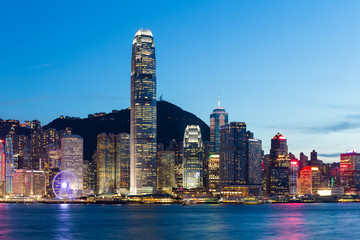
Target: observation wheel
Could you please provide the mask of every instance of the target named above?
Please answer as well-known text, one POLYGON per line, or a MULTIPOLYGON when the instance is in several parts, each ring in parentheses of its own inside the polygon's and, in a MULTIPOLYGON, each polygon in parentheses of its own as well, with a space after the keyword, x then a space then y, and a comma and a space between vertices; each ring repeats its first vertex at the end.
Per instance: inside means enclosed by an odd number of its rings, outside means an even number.
POLYGON ((72 173, 68 171, 60 171, 54 178, 52 184, 53 191, 56 196, 56 198, 63 199, 73 199, 75 196, 79 188, 79 182, 75 175, 72 173))

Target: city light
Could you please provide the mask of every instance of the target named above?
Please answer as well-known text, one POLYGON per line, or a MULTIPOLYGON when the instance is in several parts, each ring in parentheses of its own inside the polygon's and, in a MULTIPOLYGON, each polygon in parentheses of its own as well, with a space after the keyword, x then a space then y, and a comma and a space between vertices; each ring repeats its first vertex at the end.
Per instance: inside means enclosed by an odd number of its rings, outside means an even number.
POLYGON ((318 194, 321 196, 331 196, 331 192, 333 191, 330 190, 318 190, 318 194))

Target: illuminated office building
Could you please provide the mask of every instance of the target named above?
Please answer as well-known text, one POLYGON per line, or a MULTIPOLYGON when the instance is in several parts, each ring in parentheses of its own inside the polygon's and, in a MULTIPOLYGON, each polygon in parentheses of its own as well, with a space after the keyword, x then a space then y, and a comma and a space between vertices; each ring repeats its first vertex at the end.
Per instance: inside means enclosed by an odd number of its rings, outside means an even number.
POLYGON ((175 139, 171 139, 167 151, 174 151, 175 163, 175 174, 176 188, 182 188, 183 186, 183 152, 182 148, 181 143, 177 142, 175 139))
POLYGON ((214 109, 210 116, 210 154, 219 154, 220 144, 220 128, 228 124, 228 114, 225 110, 225 109, 220 106, 220 97, 218 100, 218 104, 217 108, 214 109))
POLYGON ((267 171, 267 180, 266 178, 267 187, 266 187, 268 195, 290 195, 290 159, 288 153, 287 141, 285 137, 278 132, 271 140, 270 158, 270 162, 268 167, 266 171, 267 171))
POLYGON ((308 166, 303 168, 300 172, 300 179, 299 183, 300 187, 300 195, 305 195, 310 194, 314 195, 318 193, 318 190, 320 186, 320 172, 318 167, 310 166, 308 166))
POLYGON ((360 154, 355 152, 356 151, 348 151, 347 153, 343 154, 340 155, 340 183, 344 188, 344 192, 347 193, 356 193, 356 191, 360 191, 360 154))
POLYGON ((211 154, 208 161, 208 171, 209 185, 209 189, 214 189, 214 190, 218 188, 220 184, 220 155, 218 154, 211 154))
POLYGON ((61 171, 68 171, 74 174, 78 180, 79 184, 78 195, 82 195, 83 185, 83 138, 77 135, 65 135, 61 140, 61 171))
POLYGON ((150 30, 138 30, 134 38, 132 48, 131 71, 131 103, 130 126, 131 159, 130 168, 130 194, 141 194, 154 193, 156 189, 156 156, 157 142, 156 133, 157 129, 156 96, 156 69, 155 46, 153 36, 150 30))
POLYGON ((298 187, 297 185, 298 177, 299 161, 295 159, 293 160, 291 160, 290 167, 290 195, 292 196, 296 196, 298 192, 298 187))
POLYGON ((7 194, 12 194, 13 186, 13 174, 15 170, 14 167, 13 152, 12 143, 12 139, 10 138, 6 138, 5 143, 5 180, 6 188, 5 190, 7 194))
POLYGON ((116 187, 117 189, 129 191, 130 187, 130 135, 126 133, 119 133, 121 134, 116 135, 116 150, 117 148, 116 155, 116 187))
POLYGON ((299 170, 300 170, 308 165, 308 157, 302 152, 300 153, 299 166, 299 170))
POLYGON ((165 192, 169 192, 169 194, 172 190, 172 189, 176 187, 175 174, 175 152, 173 151, 159 151, 157 154, 157 187, 160 191, 165 192))
POLYGON ((5 179, 6 167, 5 169, 6 160, 5 155, 5 151, 4 140, 1 140, 0 138, 0 180, 4 181, 5 179))
POLYGON ((248 136, 246 130, 246 124, 242 122, 231 122, 230 124, 226 125, 220 129, 220 185, 236 185, 247 184, 248 175, 247 160, 247 144, 248 136))
POLYGON ((117 135, 109 134, 99 134, 97 137, 97 148, 96 152, 97 174, 97 192, 101 194, 101 193, 105 193, 116 192, 119 188, 129 189, 129 175, 130 153, 130 148, 129 135, 125 133, 122 133, 117 135))
POLYGON ((99 134, 97 137, 96 164, 97 162, 97 192, 101 194, 102 193, 114 192, 116 188, 115 185, 115 174, 116 144, 116 139, 115 135, 99 134))
POLYGON ((247 165, 248 169, 248 177, 247 184, 251 184, 260 185, 262 184, 262 167, 261 163, 262 159, 262 144, 261 140, 253 139, 249 139, 248 142, 248 153, 247 157, 248 163, 247 165))
POLYGON ((187 189, 198 188, 202 188, 203 184, 203 154, 204 156, 203 150, 203 146, 201 133, 199 125, 188 125, 185 130, 183 145, 183 188, 187 189))
POLYGON ((43 171, 35 170, 31 170, 19 169, 14 173, 13 180, 13 194, 11 195, 20 196, 43 196, 45 193, 45 174, 43 171))
POLYGON ((317 152, 314 150, 310 153, 310 166, 318 166, 317 152))

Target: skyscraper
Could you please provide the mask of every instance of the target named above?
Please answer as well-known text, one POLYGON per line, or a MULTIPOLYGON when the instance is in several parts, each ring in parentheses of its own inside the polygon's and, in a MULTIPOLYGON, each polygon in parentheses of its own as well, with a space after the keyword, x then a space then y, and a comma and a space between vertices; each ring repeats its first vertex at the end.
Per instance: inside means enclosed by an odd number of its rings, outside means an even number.
POLYGON ((308 166, 303 168, 300 172, 300 193, 301 195, 312 194, 317 194, 318 189, 320 186, 320 172, 318 167, 310 166, 308 166))
POLYGON ((259 185, 262 183, 262 167, 261 163, 262 159, 262 144, 261 140, 255 139, 249 139, 248 142, 248 184, 252 184, 259 185))
POLYGON ((82 195, 83 185, 83 138, 77 135, 65 135, 61 140, 61 171, 68 171, 74 174, 78 180, 79 185, 79 189, 78 195, 82 195))
POLYGON ((121 188, 128 190, 129 186, 129 164, 130 160, 129 147, 129 135, 126 133, 121 133, 117 135, 103 133, 98 135, 97 138, 96 162, 97 164, 97 192, 101 194, 102 193, 106 193, 115 192, 121 188))
POLYGON ((116 136, 116 188, 121 191, 127 191, 128 193, 130 186, 130 135, 126 133, 121 133, 116 136))
POLYGON ((202 188, 203 184, 203 146, 201 133, 199 125, 188 125, 185 130, 183 148, 183 156, 184 160, 183 167, 183 188, 187 189, 196 188, 202 188))
POLYGON ((6 192, 6 193, 10 194, 12 193, 13 183, 14 164, 13 156, 13 152, 12 139, 10 138, 6 138, 5 143, 5 160, 6 158, 5 165, 5 170, 6 168, 5 174, 6 192))
POLYGON ((225 185, 236 185, 247 184, 248 175, 247 160, 247 139, 246 124, 243 122, 231 122, 231 123, 221 128, 220 141, 220 184, 225 185))
POLYGON ((165 192, 171 192, 172 188, 176 187, 175 176, 175 152, 173 151, 160 151, 158 152, 157 163, 157 187, 160 191, 165 192))
POLYGON ((208 161, 208 171, 209 185, 209 189, 214 190, 218 188, 219 187, 220 179, 220 163, 219 165, 220 159, 220 155, 218 154, 211 154, 208 161))
POLYGON ((132 47, 131 72, 131 108, 130 131, 130 140, 131 144, 130 151, 131 158, 130 169, 130 193, 134 194, 153 193, 156 189, 156 155, 157 141, 156 134, 157 126, 156 119, 157 115, 156 110, 156 69, 155 46, 153 36, 150 30, 143 30, 139 29, 135 35, 132 47))
POLYGON ((286 195, 290 194, 290 159, 288 153, 287 141, 285 137, 278 132, 271 140, 270 159, 270 163, 267 170, 267 186, 266 188, 269 195, 286 195))
POLYGON ((111 134, 109 135, 105 134, 99 134, 97 137, 96 164, 97 162, 97 192, 101 194, 102 193, 114 192, 116 188, 115 183, 115 168, 116 148, 115 146, 116 142, 115 135, 111 134))
POLYGON ((311 158, 310 159, 310 166, 316 166, 318 165, 317 154, 317 153, 314 149, 310 154, 311 158))
POLYGON ((299 161, 296 159, 292 159, 290 165, 290 195, 292 196, 296 196, 298 193, 297 180, 298 182, 299 161))
POLYGON ((220 106, 220 98, 218 98, 218 104, 217 108, 214 109, 210 116, 210 154, 219 154, 220 142, 220 128, 228 124, 228 114, 225 110, 225 109, 220 106))
POLYGON ((355 152, 356 151, 348 151, 345 153, 340 155, 340 183, 344 188, 345 193, 349 193, 353 194, 360 190, 360 154, 355 152))
POLYGON ((5 176, 6 170, 5 166, 6 162, 5 157, 5 153, 4 140, 1 140, 0 138, 0 180, 5 180, 5 176))

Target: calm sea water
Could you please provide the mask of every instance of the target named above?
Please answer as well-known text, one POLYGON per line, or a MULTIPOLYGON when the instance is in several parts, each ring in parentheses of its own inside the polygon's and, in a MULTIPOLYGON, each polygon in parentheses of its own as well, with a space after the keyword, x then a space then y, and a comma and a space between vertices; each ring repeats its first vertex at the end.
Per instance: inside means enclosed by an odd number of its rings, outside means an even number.
POLYGON ((347 203, 349 204, 327 203, 329 204, 272 204, 252 206, 246 205, 115 205, 40 205, 0 204, 0 239, 6 239, 345 239, 349 238, 360 239, 360 204, 347 203))

